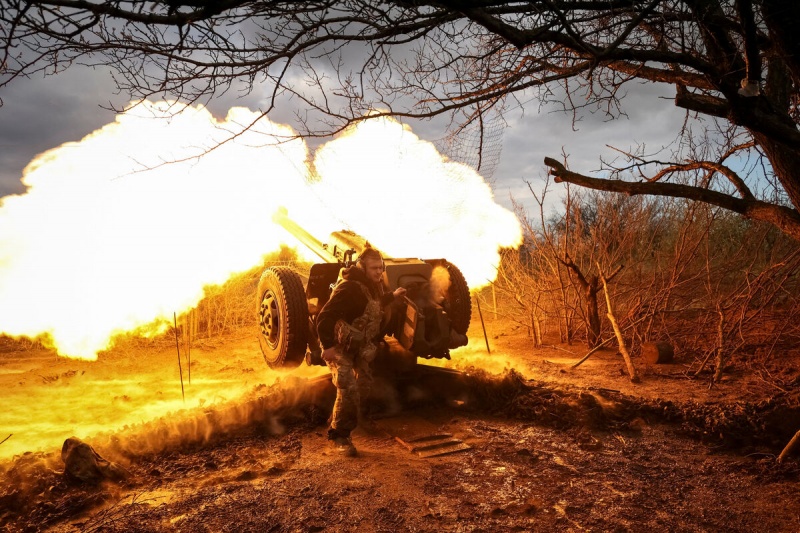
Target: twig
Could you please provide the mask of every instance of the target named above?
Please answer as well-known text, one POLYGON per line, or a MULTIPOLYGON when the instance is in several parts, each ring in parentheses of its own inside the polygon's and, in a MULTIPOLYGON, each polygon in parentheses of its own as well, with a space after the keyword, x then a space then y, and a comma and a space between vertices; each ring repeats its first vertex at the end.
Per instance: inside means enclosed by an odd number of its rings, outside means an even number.
MULTIPOLYGON (((770 381, 764 378, 763 373, 762 375, 762 370, 759 370, 756 374, 762 382, 775 388, 784 393, 788 393, 789 391, 777 385, 774 381, 770 381)), ((772 377, 770 374, 770 378, 773 379, 772 377)), ((769 372, 766 373, 769 375, 769 372)))
POLYGON ((600 392, 616 393, 620 393, 620 390, 601 387, 588 387, 588 391, 589 390, 600 392))
POLYGON ((800 440, 800 430, 795 433, 795 434, 779 455, 776 462, 782 462, 785 457, 789 455, 792 450, 797 444, 800 440))
POLYGON ((181 386, 183 402, 185 403, 185 393, 182 373, 182 369, 179 345, 178 335, 176 314, 177 313, 173 312, 175 337, 177 354, 181 386))
POLYGON ((572 369, 576 368, 584 362, 594 353, 612 340, 614 339, 614 337, 610 337, 593 348, 582 358, 570 367, 572 369))
POLYGON ((9 434, 6 438, 1 441, 0 440, 0 445, 1 445, 13 436, 13 432, 12 434, 9 434))
POLYGON ((110 526, 115 525, 116 522, 123 518, 127 518, 136 513, 141 505, 156 502, 158 498, 151 498, 139 499, 142 494, 135 494, 131 497, 130 502, 126 502, 127 497, 120 500, 114 503, 109 507, 98 512, 80 527, 80 533, 96 533, 102 531, 108 531, 110 526))
POLYGON ((692 377, 697 377, 704 369, 711 357, 715 354, 715 350, 710 350, 709 352, 704 359, 699 369, 694 373, 692 377))
POLYGON ((187 361, 188 373, 188 381, 191 386, 191 342, 192 336, 191 338, 192 333, 190 324, 191 318, 187 322, 187 343, 186 350, 188 362, 187 361))
POLYGON ((572 355, 578 355, 574 352, 560 347, 556 345, 543 345, 540 347, 545 348, 549 348, 559 350, 572 355))
MULTIPOLYGON (((576 368, 586 361, 590 356, 602 347, 615 338, 616 337, 610 337, 593 348, 582 358, 577 362, 573 364, 570 368, 572 369, 576 368)), ((649 316, 647 315, 641 317, 635 321, 626 326, 625 331, 626 331, 643 321, 649 316)))
POLYGON ((191 348, 192 328, 191 324, 193 311, 190 311, 183 316, 185 317, 184 324, 184 349, 187 360, 188 384, 191 385, 191 348))

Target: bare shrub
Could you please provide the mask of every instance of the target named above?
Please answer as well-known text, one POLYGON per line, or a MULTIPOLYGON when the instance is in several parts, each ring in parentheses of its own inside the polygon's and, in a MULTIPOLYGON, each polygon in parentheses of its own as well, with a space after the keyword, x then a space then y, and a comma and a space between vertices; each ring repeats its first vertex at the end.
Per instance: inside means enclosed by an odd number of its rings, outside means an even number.
POLYGON ((185 330, 192 330, 194 338, 208 338, 243 328, 257 326, 256 295, 258 282, 264 269, 269 266, 289 266, 302 272, 309 267, 299 261, 295 250, 283 245, 280 250, 264 257, 263 263, 245 272, 233 276, 222 285, 205 286, 204 297, 193 310, 182 316, 180 320, 185 330))
POLYGON ((514 307, 516 316, 530 327, 537 319, 546 334, 557 335, 562 343, 582 338, 591 348, 611 336, 610 323, 597 310, 598 278, 618 272, 609 286, 620 326, 636 352, 644 341, 670 341, 695 375, 713 359, 715 381, 719 380, 727 361, 761 365, 800 345, 800 251, 794 242, 771 225, 748 221, 719 208, 680 199, 633 197, 603 193, 569 194, 558 214, 546 217, 543 209, 545 194, 534 194, 539 206, 538 220, 519 209, 526 237, 520 250, 505 252, 496 286, 514 307), (593 332, 595 319, 601 322, 593 332))

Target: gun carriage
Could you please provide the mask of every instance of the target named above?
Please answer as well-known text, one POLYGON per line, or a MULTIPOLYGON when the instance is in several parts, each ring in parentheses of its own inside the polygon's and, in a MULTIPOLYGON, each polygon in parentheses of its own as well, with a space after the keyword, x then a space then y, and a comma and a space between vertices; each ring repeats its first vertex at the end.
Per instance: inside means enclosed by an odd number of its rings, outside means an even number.
MULTIPOLYGON (((316 331, 316 319, 340 278, 341 269, 354 264, 368 243, 364 238, 348 230, 333 232, 327 243, 321 242, 289 218, 285 210, 279 210, 272 219, 287 230, 325 262, 312 265, 306 281, 297 271, 285 266, 272 266, 265 269, 258 284, 259 341, 266 363, 272 368, 295 368, 305 361, 309 364, 324 364, 319 356, 321 348, 316 331)), ((393 305, 384 320, 384 336, 395 338, 407 356, 426 358, 449 358, 449 350, 467 344, 466 333, 471 319, 471 303, 469 289, 462 273, 456 266, 444 259, 384 258, 383 287, 390 292, 402 286, 407 291, 403 303, 393 305), (433 278, 446 273, 449 283, 440 284, 433 278)))

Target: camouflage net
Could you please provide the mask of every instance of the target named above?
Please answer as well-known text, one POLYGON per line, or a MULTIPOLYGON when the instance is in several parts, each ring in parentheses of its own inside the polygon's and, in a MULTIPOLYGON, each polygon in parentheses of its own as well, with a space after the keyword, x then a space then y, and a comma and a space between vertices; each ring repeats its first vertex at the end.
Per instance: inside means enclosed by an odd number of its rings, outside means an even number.
POLYGON ((499 162, 503 146, 503 140, 506 124, 502 116, 502 111, 495 108, 477 114, 474 120, 453 129, 449 135, 434 142, 439 152, 446 155, 451 159, 469 166, 490 182, 499 162))

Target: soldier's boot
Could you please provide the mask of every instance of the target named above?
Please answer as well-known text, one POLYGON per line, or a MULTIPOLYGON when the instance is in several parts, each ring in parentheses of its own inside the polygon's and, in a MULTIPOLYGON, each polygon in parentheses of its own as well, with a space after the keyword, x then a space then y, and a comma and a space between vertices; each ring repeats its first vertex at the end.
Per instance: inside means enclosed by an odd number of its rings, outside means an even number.
POLYGON ((314 350, 307 350, 305 354, 305 361, 307 365, 312 366, 323 366, 327 365, 321 356, 322 350, 320 349, 316 349, 314 350))
POLYGON ((331 445, 334 447, 337 452, 347 457, 356 457, 358 454, 356 447, 354 446, 350 437, 338 436, 330 440, 331 445))

